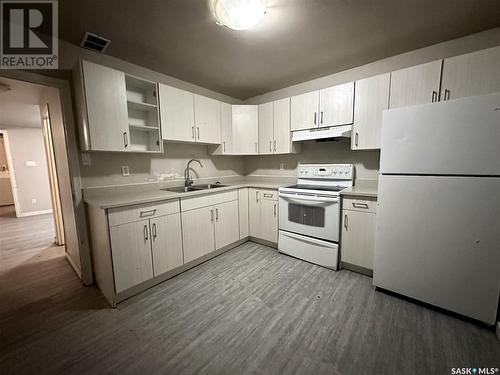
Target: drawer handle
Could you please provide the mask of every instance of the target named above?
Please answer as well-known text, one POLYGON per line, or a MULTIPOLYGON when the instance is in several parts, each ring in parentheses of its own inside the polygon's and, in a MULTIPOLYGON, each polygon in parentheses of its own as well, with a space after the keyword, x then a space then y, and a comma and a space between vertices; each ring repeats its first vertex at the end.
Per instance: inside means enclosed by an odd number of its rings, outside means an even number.
POLYGON ((273 196, 273 194, 265 193, 262 195, 266 198, 272 198, 273 196))
POLYGON ((361 208, 368 209, 369 207, 367 203, 352 202, 353 207, 357 208, 361 208))
POLYGON ((141 211, 140 213, 140 217, 146 217, 155 215, 156 211, 156 209, 151 209, 153 210, 141 211))

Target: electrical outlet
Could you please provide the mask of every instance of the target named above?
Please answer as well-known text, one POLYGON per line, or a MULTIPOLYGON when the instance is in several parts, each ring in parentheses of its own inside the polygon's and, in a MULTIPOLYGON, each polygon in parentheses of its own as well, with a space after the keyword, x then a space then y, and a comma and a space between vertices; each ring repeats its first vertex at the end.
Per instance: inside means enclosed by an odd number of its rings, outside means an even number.
POLYGON ((37 199, 36 198, 32 198, 31 201, 32 204, 36 204, 37 203, 37 199))
POLYGON ((285 168, 285 164, 284 163, 280 163, 280 168, 279 166, 280 170, 284 170, 285 168))
POLYGON ((90 166, 91 164, 91 160, 90 153, 83 153, 81 154, 82 158, 82 162, 83 166, 90 166))
POLYGON ((122 176, 128 176, 130 175, 129 166, 121 166, 121 170, 122 176))

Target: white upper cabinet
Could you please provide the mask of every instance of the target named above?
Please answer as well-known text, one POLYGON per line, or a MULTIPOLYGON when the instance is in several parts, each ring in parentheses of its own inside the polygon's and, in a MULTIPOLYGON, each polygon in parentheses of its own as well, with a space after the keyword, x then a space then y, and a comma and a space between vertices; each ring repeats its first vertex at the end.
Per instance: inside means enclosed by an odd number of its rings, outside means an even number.
POLYGON ((463 97, 488 94, 496 92, 500 92, 500 46, 467 54, 445 59, 444 61, 442 77, 441 100, 445 100, 463 97))
POLYGON ((211 144, 221 144, 221 115, 220 102, 214 99, 208 98, 200 95, 194 94, 195 131, 196 142, 211 144))
POLYGON ((221 145, 222 149, 222 154, 231 154, 233 150, 233 141, 232 118, 232 106, 229 104, 221 102, 221 127, 222 141, 221 145))
POLYGON ((290 115, 291 98, 285 98, 273 102, 274 111, 274 139, 273 152, 276 154, 281 154, 292 153, 300 151, 300 147, 299 144, 293 144, 291 140, 291 120, 290 115))
POLYGON ((349 124, 353 124, 354 88, 354 82, 349 82, 349 83, 338 85, 325 89, 320 90, 319 109, 318 118, 317 122, 319 127, 326 127, 349 124))
POLYGON ((389 108, 394 108, 436 102, 439 98, 442 60, 439 60, 396 71, 391 73, 390 98, 389 108))
POLYGON ((291 130, 293 131, 314 128, 318 126, 319 91, 317 91, 307 93, 291 97, 291 130))
POLYGON ((388 109, 389 103, 390 73, 388 73, 360 80, 356 82, 355 102, 353 132, 351 140, 351 147, 354 150, 371 149, 376 149, 380 148, 380 138, 382 123, 382 111, 388 109))
POLYGON ((82 60, 76 71, 77 98, 79 99, 79 112, 82 129, 83 146, 84 150, 103 151, 128 151, 130 137, 128 125, 127 97, 124 73, 110 68, 82 60))
POLYGON ((159 90, 160 108, 162 133, 163 139, 170 141, 195 142, 194 115, 194 94, 186 91, 160 84, 159 85, 159 90))
POLYGON ((259 145, 258 143, 259 154, 273 154, 274 138, 274 124, 273 101, 268 103, 258 105, 258 133, 259 145))
POLYGON ((233 136, 233 154, 238 155, 238 154, 253 155, 258 154, 258 105, 233 105, 232 108, 233 136))

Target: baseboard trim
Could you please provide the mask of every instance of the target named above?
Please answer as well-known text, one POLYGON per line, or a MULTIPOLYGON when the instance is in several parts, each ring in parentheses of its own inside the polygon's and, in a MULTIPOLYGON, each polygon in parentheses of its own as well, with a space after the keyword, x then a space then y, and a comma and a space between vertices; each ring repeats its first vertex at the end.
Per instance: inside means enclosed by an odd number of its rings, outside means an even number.
POLYGON ((270 241, 258 238, 252 237, 250 235, 249 239, 250 241, 266 246, 276 249, 278 248, 278 244, 270 241))
POLYGON ((346 269, 350 271, 366 275, 366 276, 373 277, 373 270, 360 266, 344 262, 340 262, 341 266, 341 269, 346 269))
POLYGON ((51 209, 47 210, 45 210, 26 212, 22 212, 17 216, 20 217, 25 217, 39 215, 52 213, 54 211, 51 209))

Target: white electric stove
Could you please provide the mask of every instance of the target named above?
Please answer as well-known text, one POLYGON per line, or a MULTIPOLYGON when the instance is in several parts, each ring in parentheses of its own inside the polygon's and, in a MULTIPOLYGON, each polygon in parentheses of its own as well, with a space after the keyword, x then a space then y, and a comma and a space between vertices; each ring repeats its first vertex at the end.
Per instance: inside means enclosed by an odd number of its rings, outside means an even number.
POLYGON ((303 164, 298 166, 298 180, 296 184, 279 188, 279 228, 278 251, 325 267, 336 270, 338 266, 338 252, 340 209, 340 191, 353 185, 354 168, 352 164, 303 164))

